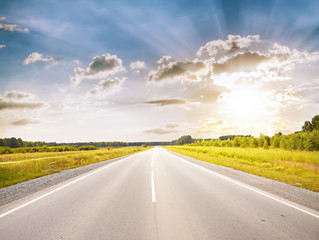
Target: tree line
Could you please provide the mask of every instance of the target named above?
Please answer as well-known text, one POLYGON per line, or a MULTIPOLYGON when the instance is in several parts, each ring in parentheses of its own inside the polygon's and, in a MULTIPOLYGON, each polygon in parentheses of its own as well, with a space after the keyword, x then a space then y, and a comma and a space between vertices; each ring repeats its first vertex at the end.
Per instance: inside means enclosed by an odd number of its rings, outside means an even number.
POLYGON ((286 135, 284 135, 280 132, 271 137, 267 136, 261 134, 258 138, 249 135, 245 136, 241 135, 233 135, 223 136, 217 139, 213 139, 207 140, 204 139, 200 140, 196 140, 192 139, 190 135, 180 137, 177 141, 179 145, 188 144, 194 146, 205 146, 228 147, 257 148, 260 147, 265 149, 272 148, 277 148, 289 150, 300 150, 315 151, 319 151, 319 115, 314 116, 311 121, 306 121, 302 127, 302 131, 286 135))
POLYGON ((87 142, 67 143, 63 143, 49 142, 47 143, 43 141, 33 141, 35 142, 29 141, 24 141, 20 138, 10 137, 12 138, 0 138, 0 147, 19 148, 41 147, 61 147, 68 146, 78 148, 82 146, 94 146, 98 148, 103 147, 119 147, 128 146, 128 142, 116 142, 118 141, 110 142, 87 142))
POLYGON ((98 147, 87 145, 89 146, 82 146, 78 148, 74 146, 57 146, 51 147, 44 145, 45 146, 29 147, 14 148, 6 147, 0 147, 0 154, 22 153, 26 153, 45 152, 57 152, 76 151, 81 151, 96 150, 97 148, 98 147))

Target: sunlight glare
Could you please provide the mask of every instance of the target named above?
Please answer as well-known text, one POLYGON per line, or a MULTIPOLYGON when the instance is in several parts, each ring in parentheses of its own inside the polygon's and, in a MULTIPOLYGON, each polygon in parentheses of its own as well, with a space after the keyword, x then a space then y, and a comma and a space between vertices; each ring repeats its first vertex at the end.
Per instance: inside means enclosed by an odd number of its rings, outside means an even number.
POLYGON ((224 103, 226 112, 233 117, 241 119, 245 119, 256 118, 261 112, 263 108, 263 101, 262 94, 252 88, 248 87, 240 87, 229 93, 224 93, 219 96, 218 102, 224 103))

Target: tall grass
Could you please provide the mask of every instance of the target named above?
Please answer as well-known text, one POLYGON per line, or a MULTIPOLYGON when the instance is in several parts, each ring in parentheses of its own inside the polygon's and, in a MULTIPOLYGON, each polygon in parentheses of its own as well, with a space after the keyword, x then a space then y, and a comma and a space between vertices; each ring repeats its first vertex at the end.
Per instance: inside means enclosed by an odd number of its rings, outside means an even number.
POLYGON ((137 147, 124 147, 120 148, 105 148, 97 150, 89 151, 61 152, 51 152, 29 153, 21 153, 1 155, 0 158, 0 189, 14 184, 57 172, 61 171, 61 170, 73 168, 90 164, 130 154, 148 149, 149 148, 137 147))
POLYGON ((281 181, 293 185, 314 191, 319 192, 319 152, 299 151, 291 151, 279 149, 270 149, 268 150, 260 148, 238 148, 226 147, 222 148, 218 147, 190 146, 172 146, 166 148, 168 149, 197 159, 215 164, 233 168, 242 171, 261 176, 271 179, 281 181))

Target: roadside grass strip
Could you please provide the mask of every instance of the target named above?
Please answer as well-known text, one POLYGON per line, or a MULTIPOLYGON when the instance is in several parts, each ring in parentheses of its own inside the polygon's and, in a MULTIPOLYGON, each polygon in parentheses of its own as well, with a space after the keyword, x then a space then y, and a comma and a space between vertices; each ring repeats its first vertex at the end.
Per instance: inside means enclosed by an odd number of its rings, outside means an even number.
POLYGON ((0 155, 0 188, 2 188, 25 181, 27 181, 39 177, 55 173, 62 170, 74 168, 86 165, 111 159, 127 155, 149 149, 150 148, 136 147, 127 147, 113 148, 109 147, 91 151, 60 152, 54 152, 46 153, 48 152, 34 153, 23 153, 0 155))

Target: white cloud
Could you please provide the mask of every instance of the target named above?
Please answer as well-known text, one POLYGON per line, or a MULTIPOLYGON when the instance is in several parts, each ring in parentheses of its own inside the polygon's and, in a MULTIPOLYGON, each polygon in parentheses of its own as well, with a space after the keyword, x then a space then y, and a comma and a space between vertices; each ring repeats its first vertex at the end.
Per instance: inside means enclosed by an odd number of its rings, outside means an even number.
POLYGON ((62 58, 56 57, 44 57, 43 54, 41 54, 37 52, 33 52, 25 59, 23 63, 26 65, 33 63, 40 62, 46 62, 51 64, 55 64, 62 60, 62 58))
POLYGON ((226 55, 237 54, 235 53, 241 52, 246 50, 253 45, 260 42, 260 36, 258 35, 250 35, 242 37, 238 35, 228 35, 228 39, 224 41, 225 40, 216 40, 206 43, 206 45, 201 47, 200 48, 197 53, 198 58, 199 57, 209 58, 212 60, 216 61, 222 58, 226 55))
POLYGON ((78 66, 81 66, 82 64, 83 63, 79 60, 74 60, 73 63, 78 66))
POLYGON ((111 55, 107 53, 108 54, 104 54, 100 57, 101 56, 95 56, 92 60, 92 61, 87 68, 82 68, 78 67, 74 69, 75 76, 71 77, 70 79, 72 83, 76 86, 80 84, 82 81, 87 79, 94 80, 100 80, 105 79, 111 75, 124 71, 124 67, 122 65, 122 60, 115 55, 111 55))
POLYGON ((138 73, 136 74, 140 73, 141 70, 146 69, 146 65, 145 62, 141 61, 137 60, 139 61, 132 62, 130 65, 130 68, 133 73, 138 73))
POLYGON ((0 45, 0 49, 7 47, 5 46, 7 45, 1 44, 0 45))
POLYGON ((1 22, 6 20, 6 18, 5 17, 1 17, 0 20, 0 31, 4 31, 13 32, 15 31, 25 33, 29 33, 29 29, 27 28, 20 27, 20 26, 16 24, 12 24, 2 23, 1 22))

